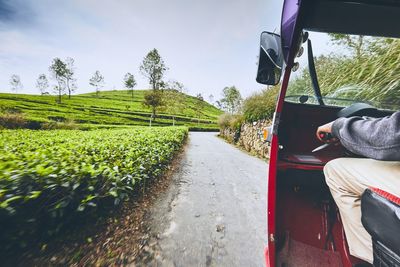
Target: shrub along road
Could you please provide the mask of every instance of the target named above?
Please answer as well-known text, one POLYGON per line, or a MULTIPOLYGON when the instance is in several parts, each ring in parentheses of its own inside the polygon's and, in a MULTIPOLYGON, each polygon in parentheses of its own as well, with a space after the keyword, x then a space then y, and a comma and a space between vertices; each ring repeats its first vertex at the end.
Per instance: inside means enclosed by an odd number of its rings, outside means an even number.
POLYGON ((186 151, 172 179, 172 184, 167 191, 162 194, 149 212, 150 230, 149 237, 136 264, 140 266, 264 266, 263 252, 266 241, 266 184, 267 164, 258 158, 252 157, 218 138, 215 133, 191 133, 186 151))

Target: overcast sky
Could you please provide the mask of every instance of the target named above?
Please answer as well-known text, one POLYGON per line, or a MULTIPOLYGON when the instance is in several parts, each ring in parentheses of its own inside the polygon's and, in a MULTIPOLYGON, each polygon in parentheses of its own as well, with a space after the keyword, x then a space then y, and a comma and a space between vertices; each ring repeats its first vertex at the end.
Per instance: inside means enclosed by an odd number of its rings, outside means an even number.
MULTIPOLYGON (((139 72, 139 66, 145 55, 153 48, 157 48, 169 69, 165 80, 176 80, 182 82, 192 95, 201 93, 207 98, 211 93, 218 99, 224 86, 236 85, 243 95, 247 96, 263 87, 255 82, 256 64, 258 52, 259 34, 264 30, 279 31, 282 0, 190 0, 116 0, 112 1, 86 0, 57 1, 53 0, 0 0, 0 92, 10 92, 9 80, 12 74, 20 75, 24 88, 21 93, 38 93, 34 83, 40 73, 48 74, 48 68, 53 58, 58 57, 62 58, 71 57, 75 59, 78 93, 94 91, 87 82, 97 69, 104 75, 106 84, 105 89, 123 89, 123 75, 128 72, 133 73, 138 83, 137 89, 149 88, 148 83, 139 72)), ((321 38, 315 42, 322 44, 326 43, 326 39, 321 38)))

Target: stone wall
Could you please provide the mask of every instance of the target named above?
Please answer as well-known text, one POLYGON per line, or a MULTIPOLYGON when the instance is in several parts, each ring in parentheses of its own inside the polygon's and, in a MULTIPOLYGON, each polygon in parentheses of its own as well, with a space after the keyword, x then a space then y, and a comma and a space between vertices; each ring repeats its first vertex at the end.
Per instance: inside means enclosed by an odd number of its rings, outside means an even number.
POLYGON ((246 150, 259 156, 265 158, 269 158, 269 148, 267 144, 263 142, 263 129, 271 124, 271 120, 261 120, 251 123, 245 123, 241 125, 240 131, 236 131, 229 128, 221 129, 220 132, 220 136, 221 136, 230 142, 236 144, 240 146, 246 150))

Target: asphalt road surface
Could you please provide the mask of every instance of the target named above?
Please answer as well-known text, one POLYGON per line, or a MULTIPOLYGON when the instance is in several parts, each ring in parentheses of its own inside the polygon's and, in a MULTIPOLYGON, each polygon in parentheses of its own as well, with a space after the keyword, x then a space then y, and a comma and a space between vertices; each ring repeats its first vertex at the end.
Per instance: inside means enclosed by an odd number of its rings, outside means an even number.
POLYGON ((149 213, 150 229, 149 237, 137 266, 264 266, 264 260, 263 253, 266 242, 266 194, 267 162, 251 156, 218 138, 215 133, 195 133, 190 133, 188 144, 180 162, 173 176, 173 183, 168 190, 157 201, 149 213))

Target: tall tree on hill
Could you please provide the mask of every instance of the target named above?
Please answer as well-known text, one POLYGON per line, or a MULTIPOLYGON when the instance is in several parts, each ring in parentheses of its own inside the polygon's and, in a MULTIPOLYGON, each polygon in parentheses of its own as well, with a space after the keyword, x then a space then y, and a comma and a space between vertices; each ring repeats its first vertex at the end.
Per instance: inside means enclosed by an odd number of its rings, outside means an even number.
POLYGON ((19 75, 13 74, 10 79, 11 90, 16 93, 21 89, 23 88, 23 86, 19 75))
POLYGON ((66 87, 68 91, 69 100, 71 97, 71 93, 75 91, 77 87, 76 84, 76 80, 74 76, 75 72, 74 59, 69 57, 67 58, 66 59, 66 64, 65 81, 66 87))
POLYGON ((131 91, 132 99, 133 101, 134 95, 134 87, 136 86, 136 82, 133 74, 132 74, 128 72, 124 77, 124 84, 125 86, 128 90, 128 92, 131 91))
POLYGON ((146 56, 143 60, 143 61, 140 67, 140 71, 142 75, 146 77, 151 85, 153 90, 156 90, 161 88, 159 87, 163 84, 162 80, 164 75, 168 68, 166 66, 163 60, 156 49, 152 49, 146 56))
POLYGON ((93 75, 91 79, 89 80, 89 84, 94 87, 95 87, 96 91, 96 95, 98 98, 100 91, 100 90, 104 85, 104 78, 101 74, 100 71, 96 70, 96 71, 93 75))
POLYGON ((233 114, 234 113, 239 111, 242 102, 242 98, 240 92, 235 86, 230 86, 232 87, 226 87, 224 88, 222 93, 223 97, 220 101, 221 104, 224 109, 228 112, 233 114))
POLYGON ((67 74, 67 64, 64 62, 59 58, 54 58, 51 65, 50 64, 49 70, 52 76, 52 78, 56 80, 57 84, 54 88, 55 92, 58 94, 58 98, 57 102, 61 104, 61 99, 62 95, 65 91, 66 83, 65 78, 67 74))
POLYGON ((48 80, 45 74, 40 74, 36 82, 36 86, 39 90, 42 96, 43 95, 48 94, 47 90, 49 86, 48 80))

